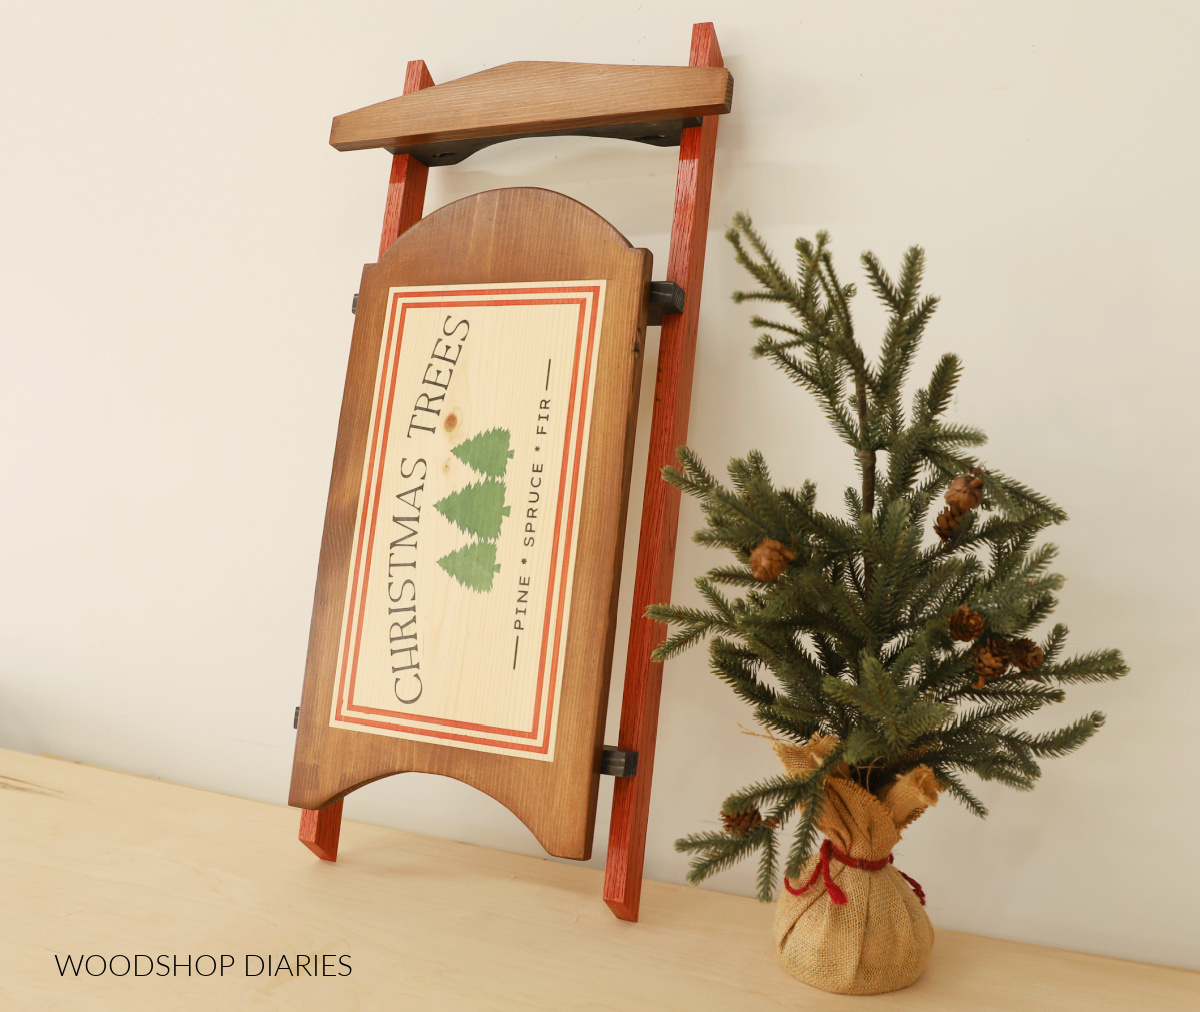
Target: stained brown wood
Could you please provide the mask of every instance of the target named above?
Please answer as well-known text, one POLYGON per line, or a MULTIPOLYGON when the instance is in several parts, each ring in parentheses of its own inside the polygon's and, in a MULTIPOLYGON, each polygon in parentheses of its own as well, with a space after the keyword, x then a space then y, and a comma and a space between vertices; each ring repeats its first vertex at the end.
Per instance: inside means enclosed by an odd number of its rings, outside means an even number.
POLYGON ((384 147, 396 153, 412 153, 426 164, 451 164, 480 147, 505 139, 542 134, 599 133, 659 144, 679 143, 680 129, 695 118, 726 113, 731 108, 733 79, 724 67, 623 66, 517 61, 334 117, 329 143, 340 151, 384 147), (621 128, 640 124, 647 128, 642 131, 621 128))
POLYGON ((322 808, 372 780, 409 770, 434 773, 460 779, 494 797, 517 815, 552 855, 586 860, 591 849, 619 579, 651 265, 650 252, 633 248, 609 223, 583 205, 549 190, 523 188, 483 192, 445 207, 416 223, 393 244, 379 262, 364 269, 339 429, 323 539, 289 804, 309 810, 322 808), (388 288, 400 286, 529 282, 603 278, 607 284, 579 532, 579 539, 554 762, 544 762, 329 727, 331 704, 351 549, 388 288))
MULTIPOLYGON (((410 155, 394 155, 392 163, 380 241, 379 256, 405 231, 422 217, 428 173, 428 168, 410 155)), ((302 810, 299 840, 323 861, 336 861, 343 805, 338 802, 320 811, 302 810)), ((423 60, 409 61, 406 71, 404 94, 433 87, 433 81, 423 60)))

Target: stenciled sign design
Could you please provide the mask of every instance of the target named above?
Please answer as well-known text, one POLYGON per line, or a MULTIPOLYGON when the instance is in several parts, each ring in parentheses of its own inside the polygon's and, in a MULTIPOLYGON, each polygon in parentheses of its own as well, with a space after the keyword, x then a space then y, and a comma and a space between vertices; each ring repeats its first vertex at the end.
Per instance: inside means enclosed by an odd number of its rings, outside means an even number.
POLYGON ((333 727, 552 762, 562 680, 605 288, 602 280, 390 288, 357 511, 330 722, 333 727))

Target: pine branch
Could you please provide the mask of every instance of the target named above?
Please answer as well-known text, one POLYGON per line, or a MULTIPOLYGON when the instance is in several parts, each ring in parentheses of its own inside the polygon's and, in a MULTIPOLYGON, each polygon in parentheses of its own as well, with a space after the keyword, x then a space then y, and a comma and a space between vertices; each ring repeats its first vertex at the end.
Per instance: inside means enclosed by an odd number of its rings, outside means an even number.
POLYGON ((1040 681, 1048 681, 1052 679, 1061 683, 1080 683, 1097 682, 1119 678, 1128 673, 1129 669, 1119 650, 1101 650, 1082 655, 1060 663, 1045 663, 1035 671, 1027 675, 1040 681))
POLYGON ((930 765, 937 779, 950 794, 962 803, 971 812, 981 818, 986 818, 988 811, 981 801, 964 785, 959 777, 943 765, 935 762, 930 765))
POLYGON ((713 875, 732 866, 761 846, 763 837, 770 834, 770 829, 760 828, 753 831, 745 838, 736 838, 723 833, 711 832, 691 834, 675 842, 675 848, 678 852, 696 854, 685 878, 692 884, 698 884, 713 875))
POLYGON ((1011 731, 1011 737, 1025 746, 1033 755, 1046 758, 1056 758, 1070 753, 1086 742, 1105 722, 1105 715, 1097 711, 1086 717, 1081 718, 1069 726, 1056 731, 1033 735, 1019 731, 1011 731))

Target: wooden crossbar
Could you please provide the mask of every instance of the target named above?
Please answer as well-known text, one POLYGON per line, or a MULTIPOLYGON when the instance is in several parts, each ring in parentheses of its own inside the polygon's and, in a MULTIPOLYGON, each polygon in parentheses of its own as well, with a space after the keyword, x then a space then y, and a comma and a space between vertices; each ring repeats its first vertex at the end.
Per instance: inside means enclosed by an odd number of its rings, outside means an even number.
POLYGON ((485 146, 518 137, 561 135, 609 136, 662 146, 678 145, 684 128, 698 124, 700 117, 729 112, 734 80, 724 67, 621 66, 541 62, 514 62, 349 112, 334 118, 330 144, 341 151, 383 147, 397 154, 410 154, 425 165, 452 165, 485 146))

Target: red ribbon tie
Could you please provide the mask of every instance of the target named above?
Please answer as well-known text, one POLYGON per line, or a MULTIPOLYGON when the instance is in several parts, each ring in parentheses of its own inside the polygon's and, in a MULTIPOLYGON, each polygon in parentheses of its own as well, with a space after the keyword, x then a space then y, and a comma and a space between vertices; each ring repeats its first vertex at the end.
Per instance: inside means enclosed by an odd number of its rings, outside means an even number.
MULTIPOLYGON (((789 893, 800 896, 805 893, 816 883, 818 876, 822 878, 830 901, 837 906, 845 905, 849 900, 844 892, 834 881, 830 873, 830 861, 835 860, 849 867, 871 871, 880 870, 894 863, 894 857, 890 853, 886 859, 870 860, 853 858, 837 849, 829 838, 823 841, 819 851, 817 862, 808 881, 803 887, 795 888, 785 876, 784 884, 789 893)), ((926 897, 922 888, 918 882, 903 872, 896 869, 903 879, 910 885, 922 906, 926 905, 926 897)))

